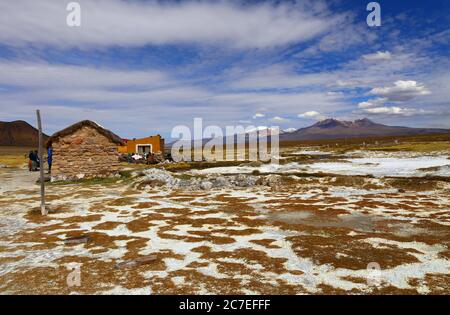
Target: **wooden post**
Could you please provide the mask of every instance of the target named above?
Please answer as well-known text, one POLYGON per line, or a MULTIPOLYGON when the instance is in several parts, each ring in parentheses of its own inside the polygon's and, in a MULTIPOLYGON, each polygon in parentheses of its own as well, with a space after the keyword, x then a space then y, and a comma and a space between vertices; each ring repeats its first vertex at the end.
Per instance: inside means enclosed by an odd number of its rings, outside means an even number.
POLYGON ((47 215, 47 212, 45 206, 45 193, 44 176, 44 172, 43 151, 43 145, 42 128, 40 112, 40 110, 36 110, 38 127, 39 135, 39 143, 38 152, 40 164, 40 183, 41 205, 41 214, 43 215, 47 215))

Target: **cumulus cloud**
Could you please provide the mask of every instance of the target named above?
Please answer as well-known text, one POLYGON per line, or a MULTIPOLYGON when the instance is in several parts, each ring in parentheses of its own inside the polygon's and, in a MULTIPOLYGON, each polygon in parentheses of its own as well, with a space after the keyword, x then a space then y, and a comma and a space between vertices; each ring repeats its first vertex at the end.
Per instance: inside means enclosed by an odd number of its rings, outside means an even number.
POLYGON ((389 51, 381 52, 383 51, 378 51, 378 52, 370 54, 367 54, 362 56, 364 60, 371 61, 375 61, 390 60, 392 57, 391 53, 389 51))
POLYGON ((254 119, 261 118, 265 117, 265 114, 261 113, 255 113, 252 118, 254 119))
POLYGON ((96 1, 84 0, 79 1, 81 8, 81 27, 67 27, 66 18, 69 12, 65 10, 67 2, 48 0, 34 1, 28 0, 0 1, 0 42, 10 45, 21 46, 29 44, 38 45, 50 45, 64 48, 73 47, 84 48, 116 45, 121 46, 135 46, 186 43, 216 44, 223 43, 235 48, 265 48, 306 41, 327 31, 337 23, 339 17, 321 16, 315 12, 311 12, 303 6, 284 3, 278 4, 268 3, 245 5, 222 1, 200 1, 178 2, 140 1, 100 0, 96 1))
POLYGON ((386 87, 381 87, 373 88, 369 93, 374 95, 378 95, 383 97, 390 101, 407 101, 412 99, 418 96, 429 95, 430 91, 423 85, 419 84, 415 81, 412 80, 406 81, 399 80, 394 83, 394 86, 386 87))
POLYGON ((308 111, 298 115, 299 118, 306 118, 320 120, 324 119, 324 116, 318 112, 316 111, 308 111))
POLYGON ((366 108, 383 105, 387 100, 386 98, 375 98, 377 99, 372 99, 365 101, 359 103, 358 106, 360 108, 366 108))

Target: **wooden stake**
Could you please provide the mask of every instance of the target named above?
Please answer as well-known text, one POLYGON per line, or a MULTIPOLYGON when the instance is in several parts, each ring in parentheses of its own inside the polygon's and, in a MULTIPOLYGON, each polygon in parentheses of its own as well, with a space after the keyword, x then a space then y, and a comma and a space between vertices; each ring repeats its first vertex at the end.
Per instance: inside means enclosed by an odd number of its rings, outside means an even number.
POLYGON ((44 177, 44 173, 43 152, 43 145, 42 128, 40 112, 40 110, 36 110, 38 127, 39 133, 39 143, 38 152, 40 164, 40 183, 41 205, 41 214, 43 215, 47 215, 47 212, 45 206, 45 192, 44 177))

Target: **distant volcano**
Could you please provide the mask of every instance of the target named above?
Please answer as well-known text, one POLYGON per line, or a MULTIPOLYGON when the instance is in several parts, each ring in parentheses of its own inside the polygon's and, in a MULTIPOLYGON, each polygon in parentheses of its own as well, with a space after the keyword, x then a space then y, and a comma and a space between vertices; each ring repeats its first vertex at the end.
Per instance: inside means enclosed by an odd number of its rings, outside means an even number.
MULTIPOLYGON (((21 146, 38 147, 38 130, 26 122, 19 120, 18 121, 8 122, 0 122, 0 146, 21 146)), ((44 142, 49 137, 44 134, 43 137, 44 142)))
POLYGON ((303 128, 290 132, 286 132, 280 135, 280 141, 310 140, 327 139, 352 138, 378 136, 399 136, 418 135, 450 132, 450 129, 417 128, 413 128, 396 126, 390 126, 376 123, 366 118, 353 121, 342 121, 330 118, 320 121, 309 127, 303 128))

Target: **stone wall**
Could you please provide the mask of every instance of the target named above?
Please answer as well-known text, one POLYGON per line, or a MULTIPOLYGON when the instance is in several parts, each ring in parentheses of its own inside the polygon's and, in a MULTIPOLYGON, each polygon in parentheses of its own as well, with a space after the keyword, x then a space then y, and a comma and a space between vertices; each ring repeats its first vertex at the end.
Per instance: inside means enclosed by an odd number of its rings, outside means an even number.
POLYGON ((103 177, 107 177, 117 173, 119 169, 118 153, 116 144, 93 128, 84 126, 73 133, 60 138, 53 142, 53 160, 51 176, 52 181, 67 180, 74 180, 86 178, 103 177))

